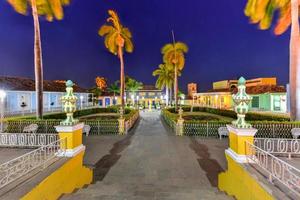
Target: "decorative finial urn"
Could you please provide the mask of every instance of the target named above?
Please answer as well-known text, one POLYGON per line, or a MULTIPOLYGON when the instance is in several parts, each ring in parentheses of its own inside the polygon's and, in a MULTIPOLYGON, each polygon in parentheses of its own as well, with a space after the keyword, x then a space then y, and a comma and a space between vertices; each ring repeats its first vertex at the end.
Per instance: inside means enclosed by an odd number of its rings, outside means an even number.
POLYGON ((60 122, 60 125, 63 125, 68 126, 73 125, 79 122, 78 120, 73 118, 73 114, 76 110, 76 105, 77 97, 74 95, 73 90, 74 83, 70 80, 69 79, 66 83, 66 93, 61 99, 63 105, 64 111, 65 112, 67 117, 64 121, 60 122))
POLYGON ((245 118, 247 112, 248 114, 249 108, 249 103, 251 102, 252 98, 252 97, 247 94, 246 91, 246 81, 244 77, 240 77, 240 78, 238 81, 238 91, 237 93, 232 95, 233 101, 235 104, 235 111, 237 114, 237 120, 233 121, 232 124, 234 125, 238 128, 249 128, 253 127, 250 125, 252 124, 246 123, 245 118))

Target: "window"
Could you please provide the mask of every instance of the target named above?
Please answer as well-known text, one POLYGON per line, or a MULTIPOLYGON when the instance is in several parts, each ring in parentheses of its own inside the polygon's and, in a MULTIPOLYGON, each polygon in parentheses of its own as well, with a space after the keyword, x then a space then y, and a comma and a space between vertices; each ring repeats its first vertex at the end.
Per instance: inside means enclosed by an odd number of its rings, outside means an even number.
POLYGON ((259 108, 259 96, 253 96, 252 101, 252 108, 259 108))

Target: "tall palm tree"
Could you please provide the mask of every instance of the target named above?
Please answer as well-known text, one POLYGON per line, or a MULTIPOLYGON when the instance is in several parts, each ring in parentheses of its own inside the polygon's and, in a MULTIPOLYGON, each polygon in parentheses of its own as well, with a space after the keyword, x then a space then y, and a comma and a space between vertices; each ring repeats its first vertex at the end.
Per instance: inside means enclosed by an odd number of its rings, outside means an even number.
POLYGON ((154 76, 158 76, 156 82, 156 87, 162 90, 165 88, 166 90, 166 104, 168 107, 169 99, 169 88, 170 90, 172 86, 174 81, 174 69, 172 65, 168 64, 160 64, 158 68, 159 69, 154 70, 152 74, 154 76))
POLYGON ((161 50, 162 55, 163 53, 163 59, 164 63, 173 65, 174 71, 174 94, 175 106, 175 110, 177 110, 178 100, 177 96, 178 90, 178 73, 182 71, 184 67, 185 63, 185 58, 184 54, 188 52, 188 47, 185 43, 181 42, 175 42, 173 43, 165 44, 161 50))
POLYGON ((118 85, 118 81, 116 81, 108 87, 108 91, 113 93, 114 98, 115 100, 116 93, 117 95, 120 91, 120 89, 118 85))
POLYGON ((49 21, 53 21, 54 19, 58 20, 62 20, 64 15, 63 6, 69 5, 70 0, 13 0, 6 0, 15 10, 17 12, 26 16, 31 8, 31 13, 33 18, 34 26, 34 58, 35 80, 36 98, 37 110, 36 114, 37 118, 43 118, 43 66, 42 57, 41 38, 40 33, 39 16, 43 16, 49 21))
POLYGON ((291 120, 300 120, 300 47, 299 16, 299 0, 248 0, 247 4, 245 8, 245 15, 249 17, 251 23, 259 23, 259 28, 263 30, 270 28, 273 18, 275 12, 279 10, 279 15, 274 31, 275 35, 279 35, 285 32, 291 24, 290 41, 290 53, 289 74, 290 96, 290 112, 291 120))
POLYGON ((120 60, 120 87, 121 105, 124 109, 124 96, 125 88, 124 71, 124 67, 123 50, 125 47, 125 51, 129 53, 133 52, 134 47, 132 41, 131 42, 132 36, 130 30, 122 25, 118 16, 116 12, 112 10, 109 10, 108 13, 111 16, 106 20, 112 24, 110 25, 105 24, 100 27, 98 34, 105 37, 104 44, 105 42, 105 47, 113 54, 118 56, 120 60))

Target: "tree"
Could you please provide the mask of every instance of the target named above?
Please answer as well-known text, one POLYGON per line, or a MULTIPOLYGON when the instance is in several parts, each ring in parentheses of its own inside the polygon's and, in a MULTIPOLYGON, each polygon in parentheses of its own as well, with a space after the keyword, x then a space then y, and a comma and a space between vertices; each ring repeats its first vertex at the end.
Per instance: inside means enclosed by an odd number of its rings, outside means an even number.
POLYGON ((167 95, 166 101, 166 105, 168 105, 169 95, 169 88, 170 90, 172 86, 174 81, 174 69, 172 65, 168 64, 160 64, 158 68, 159 69, 154 70, 152 74, 154 76, 158 76, 156 82, 156 87, 162 90, 165 88, 166 88, 166 97, 167 95))
POLYGON ((123 51, 125 47, 125 51, 129 53, 133 52, 134 47, 132 41, 131 42, 132 36, 130 30, 122 25, 118 16, 116 12, 112 10, 109 10, 108 13, 111 16, 106 21, 111 23, 111 25, 103 24, 99 30, 98 34, 105 37, 104 43, 106 48, 113 54, 118 56, 120 60, 120 87, 121 105, 124 109, 124 94, 125 90, 124 71, 124 66, 123 51))
POLYGON ((172 43, 166 44, 161 50, 162 55, 163 53, 163 60, 165 64, 169 64, 173 66, 174 70, 174 94, 175 106, 175 110, 177 110, 178 100, 177 96, 178 90, 178 73, 182 71, 184 67, 185 63, 185 58, 184 54, 188 52, 188 47, 185 43, 181 42, 172 43))
POLYGON ((107 87, 107 80, 103 77, 101 77, 97 76, 95 80, 95 82, 97 86, 101 91, 105 91, 107 87))
POLYGON ((115 100, 115 95, 119 93, 120 93, 120 89, 118 85, 118 81, 116 81, 108 87, 108 91, 113 93, 114 97, 115 100))
POLYGON ((285 32, 291 24, 290 41, 290 53, 289 74, 290 96, 290 114, 291 120, 300 120, 300 51, 299 47, 300 43, 299 22, 299 0, 264 0, 260 1, 256 0, 248 0, 247 4, 245 8, 245 15, 249 17, 251 23, 258 23, 260 29, 264 30, 270 28, 275 12, 279 10, 279 15, 274 31, 275 35, 279 35, 285 32))
POLYGON ((45 17, 47 21, 53 21, 54 19, 58 20, 62 20, 64 15, 63 6, 69 5, 70 1, 71 0, 14 0, 7 0, 10 5, 14 8, 16 12, 27 16, 30 8, 32 14, 34 25, 34 59, 35 79, 36 101, 37 106, 37 110, 36 114, 37 118, 43 118, 43 66, 42 57, 41 38, 40 33, 39 16, 45 17))
POLYGON ((143 85, 143 83, 141 82, 139 82, 136 80, 127 76, 125 79, 125 84, 126 90, 133 94, 135 94, 135 92, 136 92, 140 89, 142 89, 143 85))

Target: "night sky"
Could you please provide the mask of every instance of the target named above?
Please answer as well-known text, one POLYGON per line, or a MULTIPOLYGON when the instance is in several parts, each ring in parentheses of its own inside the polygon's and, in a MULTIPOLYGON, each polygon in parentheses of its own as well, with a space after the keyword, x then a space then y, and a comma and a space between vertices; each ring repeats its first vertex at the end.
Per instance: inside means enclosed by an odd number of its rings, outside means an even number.
MULTIPOLYGON (((213 81, 236 78, 242 75, 246 78, 269 76, 277 76, 279 84, 286 84, 288 80, 288 63, 289 31, 278 37, 273 34, 271 30, 263 31, 258 30, 256 25, 250 25, 243 12, 247 0, 219 0, 211 1, 187 0, 73 0, 71 5, 65 8, 65 18, 61 21, 57 21, 50 23, 41 18, 41 28, 44 68, 44 79, 50 80, 57 79, 71 79, 85 87, 92 87, 95 76, 105 76, 111 83, 119 78, 119 59, 104 48, 103 40, 97 33, 100 26, 105 23, 108 9, 113 9, 117 11, 123 24, 131 30, 135 47, 134 53, 125 55, 125 73, 147 84, 154 84, 156 79, 152 76, 152 72, 162 61, 160 50, 165 43, 171 42, 171 29, 175 31, 176 40, 186 42, 190 48, 186 58, 186 64, 182 76, 179 80, 179 86, 186 91, 186 84, 190 82, 198 82, 198 88, 202 91, 210 88, 213 81)), ((2 0, 0 4, 0 75, 33 77, 34 73, 33 62, 33 23, 31 15, 25 16, 16 13, 7 2, 2 0)))

